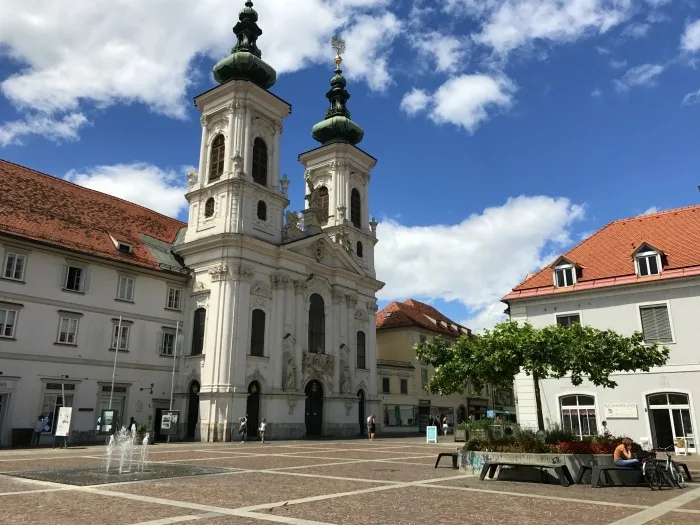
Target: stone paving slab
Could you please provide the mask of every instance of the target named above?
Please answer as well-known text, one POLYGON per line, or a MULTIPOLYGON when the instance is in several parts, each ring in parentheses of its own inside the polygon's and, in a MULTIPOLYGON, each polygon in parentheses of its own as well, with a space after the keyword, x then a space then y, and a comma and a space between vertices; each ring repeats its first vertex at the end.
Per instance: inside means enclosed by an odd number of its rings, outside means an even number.
POLYGON ((305 457, 301 458, 297 457, 277 456, 254 456, 250 457, 245 457, 231 458, 227 457, 211 460, 199 460, 192 463, 198 465, 215 465, 219 467, 262 470, 263 469, 272 469, 292 467, 300 467, 327 464, 342 461, 342 460, 325 459, 309 457, 305 457))
POLYGON ((46 488, 43 485, 31 482, 28 480, 21 480, 9 477, 0 476, 0 493, 26 491, 46 488))
MULTIPOLYGON (((683 509, 693 510, 697 510, 700 511, 700 499, 696 499, 696 500, 690 502, 686 504, 681 507, 683 509)), ((690 490, 697 487, 699 485, 688 485, 686 489, 684 489, 685 491, 690 490)), ((700 523, 700 516, 698 516, 698 523, 700 523)))
MULTIPOLYGON (((373 451, 369 450, 365 451, 357 450, 344 450, 340 451, 335 451, 309 452, 302 455, 314 455, 319 457, 330 458, 339 460, 350 459, 399 459, 403 457, 411 457, 420 456, 421 454, 410 453, 400 454, 388 454, 382 451, 373 451)), ((428 452, 426 456, 431 455, 428 452)))
MULTIPOLYGON (((234 508, 289 500, 355 490, 359 487, 357 482, 351 481, 322 479, 267 473, 249 473, 241 472, 228 475, 219 475, 214 478, 205 476, 172 480, 161 480, 153 482, 128 484, 107 487, 103 489, 155 497, 163 497, 176 500, 230 508, 234 508)), ((360 488, 368 488, 376 484, 363 483, 360 488)))
POLYGON ((0 497, 2 512, 0 516, 0 524, 30 524, 49 523, 53 525, 103 525, 107 522, 111 525, 127 525, 162 518, 187 514, 181 509, 174 507, 128 500, 107 496, 98 495, 75 491, 66 492, 60 491, 17 495, 0 497))
POLYGON ((404 482, 455 476, 460 472, 452 469, 435 469, 431 466, 421 465, 416 466, 392 463, 371 462, 340 465, 336 465, 332 467, 312 467, 304 469, 296 469, 295 472, 306 474, 324 475, 382 481, 397 481, 404 482))
POLYGON ((181 451, 165 451, 151 452, 149 449, 148 457, 148 461, 152 461, 156 462, 163 461, 178 461, 211 458, 239 457, 243 454, 237 452, 227 451, 225 453, 220 451, 214 452, 181 451))
POLYGON ((184 522, 188 525, 269 525, 273 522, 235 516, 223 516, 221 517, 200 519, 195 521, 184 522))
POLYGON ((595 507, 582 503, 530 500, 503 495, 472 493, 459 498, 451 491, 419 487, 409 487, 340 498, 328 501, 295 504, 272 509, 271 514, 346 525, 397 525, 438 523, 442 525, 488 524, 499 525, 539 525, 543 523, 575 525, 605 525, 635 513, 634 509, 626 509, 611 507, 595 507))
POLYGON ((434 483, 439 486, 444 485, 458 487, 463 487, 500 492, 510 492, 546 496, 551 496, 584 500, 588 500, 644 506, 654 505, 671 499, 680 495, 680 490, 665 489, 660 491, 652 491, 648 486, 632 487, 603 487, 596 489, 591 488, 589 484, 573 485, 567 488, 556 484, 546 484, 509 481, 486 480, 482 481, 475 477, 458 480, 447 480, 434 483))
POLYGON ((104 464, 104 459, 100 458, 67 458, 53 461, 45 459, 39 458, 35 461, 26 461, 0 462, 0 473, 17 472, 23 472, 43 470, 51 468, 85 467, 94 466, 96 467, 104 464))
POLYGON ((673 512, 648 522, 646 525, 697 525, 700 521, 700 515, 687 514, 675 512, 673 512))

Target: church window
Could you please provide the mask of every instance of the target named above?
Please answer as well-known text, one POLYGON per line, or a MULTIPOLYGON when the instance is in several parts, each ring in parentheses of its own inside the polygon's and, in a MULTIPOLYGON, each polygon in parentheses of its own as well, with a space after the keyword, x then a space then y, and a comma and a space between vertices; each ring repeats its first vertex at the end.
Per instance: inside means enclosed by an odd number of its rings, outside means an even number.
POLYGON ((310 298, 309 318, 308 327, 308 338, 309 352, 318 353, 325 353, 325 308, 323 298, 317 294, 312 294, 310 298))
POLYGON ((363 246, 361 242, 359 240, 356 245, 356 253, 359 258, 362 258, 363 256, 363 246))
POLYGON ((266 316, 264 311, 256 308, 252 313, 251 338, 250 355, 253 356, 264 357, 265 326, 265 318, 266 316))
POLYGON ((259 137, 254 140, 253 151, 252 173, 253 181, 258 184, 265 186, 267 186, 268 156, 268 149, 266 143, 259 137))
POLYGON ((329 195, 328 188, 324 186, 319 188, 319 194, 320 204, 324 220, 324 224, 328 223, 329 211, 329 195))
POLYGON ((354 226, 358 228, 362 228, 361 211, 361 199, 359 191, 357 189, 353 189, 351 193, 350 206, 351 221, 354 226))
POLYGON ((259 220, 266 221, 267 219, 267 207, 265 202, 261 200, 262 201, 258 201, 257 206, 257 217, 259 220))
POLYGON ((213 216, 214 214, 215 206, 215 202, 213 198, 209 198, 205 203, 205 207, 204 214, 205 218, 209 218, 213 216))
POLYGON ((203 352, 206 317, 206 309, 202 308, 198 308, 194 312, 191 355, 201 355, 203 352))
POLYGON ((218 134, 212 142, 210 157, 209 178, 209 182, 219 179, 223 173, 225 154, 225 139, 222 134, 218 134))
POLYGON ((357 368, 362 369, 366 369, 366 342, 365 333, 362 331, 357 331, 357 368))

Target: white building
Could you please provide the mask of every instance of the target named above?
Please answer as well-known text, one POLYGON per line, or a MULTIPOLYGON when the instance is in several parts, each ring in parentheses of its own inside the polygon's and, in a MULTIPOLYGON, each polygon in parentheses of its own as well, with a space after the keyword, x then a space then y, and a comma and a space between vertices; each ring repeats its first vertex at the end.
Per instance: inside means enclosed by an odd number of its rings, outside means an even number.
MULTIPOLYGON (((695 451, 694 435, 698 417, 696 405, 700 398, 699 334, 697 328, 700 312, 700 205, 612 222, 555 261, 551 266, 528 278, 503 299, 509 306, 511 319, 541 327, 557 323, 565 325, 578 322, 628 335, 641 330, 647 341, 659 341, 670 349, 670 357, 666 365, 645 373, 619 373, 611 377, 619 384, 615 389, 598 388, 589 383, 574 387, 568 379, 540 381, 544 419, 562 425, 583 437, 602 432, 604 421, 611 433, 628 435, 637 441, 647 440, 655 447, 673 446, 679 438, 685 438, 690 450, 695 451)), ((537 419, 533 378, 522 375, 516 378, 515 385, 518 419, 523 426, 537 427, 537 419)))
POLYGON ((174 347, 182 348, 175 360, 175 409, 181 410, 181 437, 210 441, 227 440, 240 417, 248 413, 251 436, 265 417, 272 438, 360 434, 366 414, 376 410, 376 292, 384 285, 375 278, 376 223, 369 215, 369 180, 375 159, 355 146, 363 137, 362 129, 350 120, 340 58, 327 96, 332 106, 311 133, 321 146, 300 155, 309 205, 302 216, 287 210, 289 178, 278 176, 282 123, 292 107, 267 90, 275 83, 275 71, 259 58, 257 15, 248 1, 234 30, 240 40, 231 55, 213 68, 219 85, 194 99, 203 116, 199 171, 189 174, 187 225, 120 200, 5 162, 0 162, 0 253, 3 263, 0 285, 0 441, 10 444, 14 429, 31 429, 39 414, 52 418, 63 403, 74 408, 72 431, 94 430, 101 409, 109 404, 115 348, 119 345, 113 402, 124 422, 132 417, 157 429, 161 411, 169 408, 174 347), (175 343, 177 329, 183 343, 175 343))

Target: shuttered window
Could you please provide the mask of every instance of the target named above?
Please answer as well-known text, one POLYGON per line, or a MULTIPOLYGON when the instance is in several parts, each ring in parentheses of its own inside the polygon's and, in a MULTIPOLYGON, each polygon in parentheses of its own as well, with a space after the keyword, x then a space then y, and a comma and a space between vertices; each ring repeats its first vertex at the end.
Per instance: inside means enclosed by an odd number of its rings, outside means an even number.
POLYGON ((650 343, 657 342, 666 343, 673 342, 672 334, 667 306, 665 305, 648 306, 640 307, 640 312, 645 342, 650 343))

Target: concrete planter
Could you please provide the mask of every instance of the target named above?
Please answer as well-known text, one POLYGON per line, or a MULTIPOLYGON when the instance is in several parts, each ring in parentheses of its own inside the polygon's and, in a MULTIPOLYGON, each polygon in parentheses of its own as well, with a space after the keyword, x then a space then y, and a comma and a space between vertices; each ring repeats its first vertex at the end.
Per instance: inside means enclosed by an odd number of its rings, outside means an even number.
POLYGON ((457 442, 466 442, 467 440, 468 435, 468 431, 465 429, 455 429, 454 434, 454 441, 457 442))
MULTIPOLYGON (((458 465, 461 473, 479 475, 484 464, 489 461, 505 461, 516 464, 562 464, 567 466, 573 478, 576 479, 580 466, 593 464, 606 465, 614 464, 612 455, 575 454, 546 454, 467 451, 460 449, 458 459, 458 465)), ((531 468, 519 468, 515 469, 503 469, 499 475, 499 480, 525 481, 538 482, 542 481, 542 475, 539 469, 531 468)), ((641 480, 638 472, 611 472, 610 475, 615 483, 635 484, 641 480)), ((553 471, 547 471, 548 481, 554 483, 558 483, 553 471)), ((583 483, 590 483, 590 470, 583 477, 583 483)))

